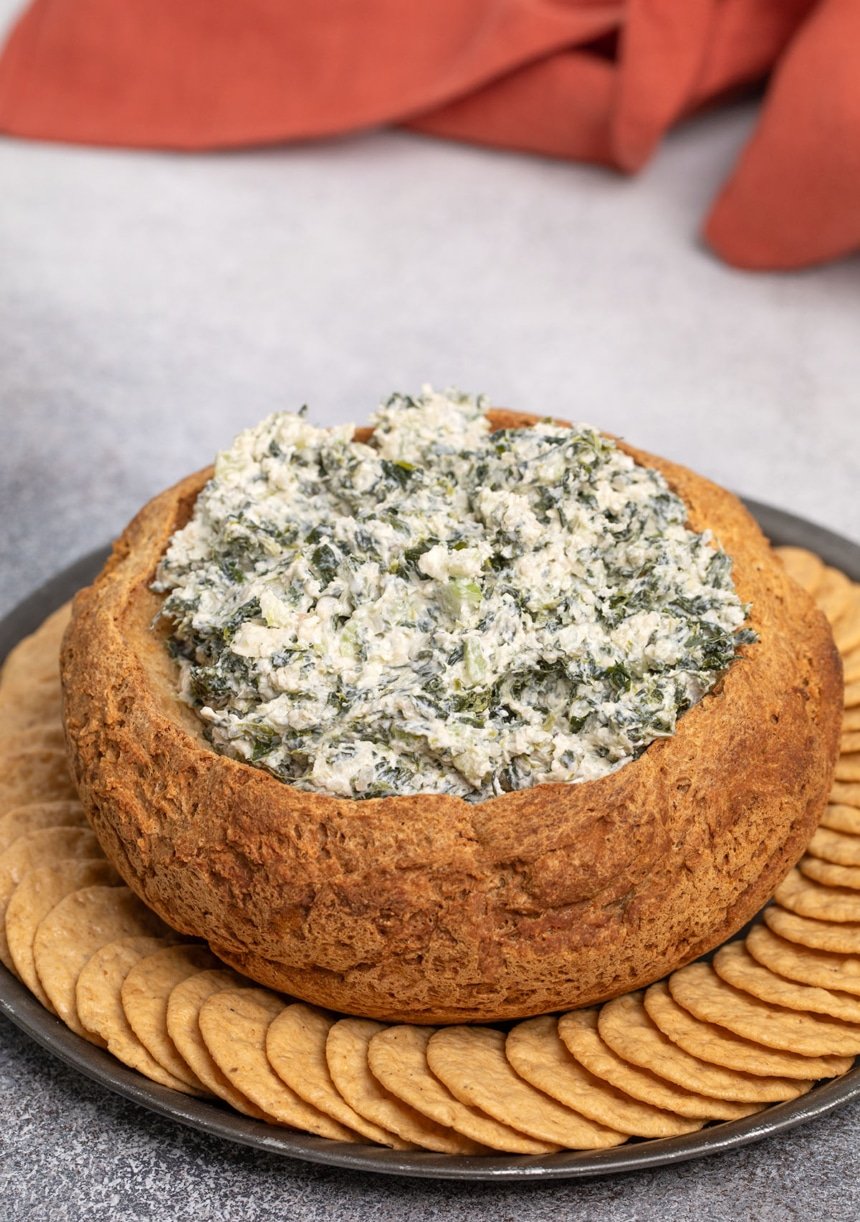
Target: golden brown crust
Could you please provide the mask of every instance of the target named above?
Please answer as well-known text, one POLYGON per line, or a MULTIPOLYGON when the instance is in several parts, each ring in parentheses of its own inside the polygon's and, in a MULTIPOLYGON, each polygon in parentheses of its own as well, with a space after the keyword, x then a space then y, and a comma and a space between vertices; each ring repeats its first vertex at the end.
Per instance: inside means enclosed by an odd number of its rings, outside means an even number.
MULTIPOLYGON (((122 535, 102 575, 77 598, 62 657, 68 749, 85 807, 107 854, 130 886, 175 929, 206 938, 224 959, 262 983, 333 1009, 392 1021, 457 1022, 519 1017, 596 1002, 653 981, 717 945, 750 919, 801 855, 826 803, 839 736, 841 672, 829 627, 808 596, 788 578, 754 521, 732 495, 683 468, 624 446, 636 460, 659 469, 687 505, 693 529, 711 528, 734 562, 735 583, 760 637, 730 669, 716 689, 681 719, 674 738, 653 743, 636 761, 597 781, 574 785, 546 784, 473 805, 446 794, 354 801, 295 790, 258 769, 213 753, 194 714, 176 700, 174 666, 151 625, 160 600, 148 587, 170 535, 187 520, 208 470, 189 477, 145 506, 122 535)), ((495 427, 531 424, 536 417, 493 411, 495 427)))

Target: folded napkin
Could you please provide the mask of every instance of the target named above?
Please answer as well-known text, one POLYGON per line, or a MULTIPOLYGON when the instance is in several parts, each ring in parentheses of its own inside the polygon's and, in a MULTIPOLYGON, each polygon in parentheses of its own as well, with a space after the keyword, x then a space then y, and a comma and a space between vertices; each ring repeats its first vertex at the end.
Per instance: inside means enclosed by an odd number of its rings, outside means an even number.
POLYGON ((775 70, 759 128, 707 222, 705 235, 724 260, 748 268, 790 268, 836 257, 860 246, 860 0, 502 0, 231 0, 35 0, 14 27, 0 60, 0 131, 25 137, 106 145, 192 150, 315 138, 387 124, 402 124, 433 135, 636 171, 652 155, 665 131, 678 120, 775 70))

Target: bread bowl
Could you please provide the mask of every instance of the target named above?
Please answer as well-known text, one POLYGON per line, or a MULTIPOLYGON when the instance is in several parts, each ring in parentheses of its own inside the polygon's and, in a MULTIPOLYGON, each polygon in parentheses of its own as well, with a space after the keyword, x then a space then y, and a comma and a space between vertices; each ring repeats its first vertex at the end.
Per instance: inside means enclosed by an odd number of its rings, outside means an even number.
MULTIPOLYGON (((746 922, 800 857, 825 805, 839 739, 841 666, 825 619, 782 569, 753 520, 733 496, 690 471, 618 443, 636 464, 658 471, 685 504, 691 530, 711 530, 734 563, 734 583, 759 641, 742 649, 714 688, 679 719, 675 731, 605 776, 580 783, 541 783, 474 802, 444 791, 353 799, 298 788, 249 763, 214 752, 198 715, 179 699, 179 671, 154 623, 164 600, 151 586, 170 539, 188 520, 212 469, 190 476, 145 506, 118 541, 103 573, 76 601, 62 657, 67 745, 83 803, 107 854, 130 886, 174 928, 203 937, 223 959, 262 983, 332 1009, 393 1021, 436 1022, 489 1021, 590 1004, 650 982, 707 951, 746 922)), ((492 429, 526 428, 537 417, 494 410, 488 413, 492 429)))

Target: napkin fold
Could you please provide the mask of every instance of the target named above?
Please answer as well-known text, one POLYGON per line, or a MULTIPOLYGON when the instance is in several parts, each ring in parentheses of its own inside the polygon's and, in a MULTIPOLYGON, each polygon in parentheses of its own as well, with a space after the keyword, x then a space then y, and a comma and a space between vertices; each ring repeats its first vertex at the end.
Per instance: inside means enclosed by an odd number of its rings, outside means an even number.
POLYGON ((14 26, 0 60, 0 131, 23 137, 115 146, 194 150, 316 138, 397 123, 432 135, 637 171, 647 162, 672 124, 775 71, 759 127, 705 225, 706 238, 725 260, 746 268, 789 268, 836 257, 860 246, 860 0, 464 0, 318 0, 311 5, 291 0, 34 0, 14 26))

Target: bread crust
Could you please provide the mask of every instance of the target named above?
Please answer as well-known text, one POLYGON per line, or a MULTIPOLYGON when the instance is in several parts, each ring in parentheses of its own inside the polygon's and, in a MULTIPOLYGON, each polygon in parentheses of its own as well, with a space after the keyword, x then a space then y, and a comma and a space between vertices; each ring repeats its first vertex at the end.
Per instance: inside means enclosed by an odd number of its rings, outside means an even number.
MULTIPOLYGON (((83 804, 106 853, 129 886, 173 928, 205 938, 223 959, 262 983, 325 1007, 384 1020, 426 1023, 500 1020, 591 1004, 651 982, 716 946, 755 914, 801 855, 826 803, 837 749, 841 714, 841 664, 824 617, 786 574, 750 515, 734 496, 684 468, 621 444, 636 461, 659 469, 686 504, 693 529, 710 528, 734 562, 734 580, 760 641, 745 648, 714 690, 680 719, 674 737, 654 742, 639 758, 602 779, 580 784, 544 784, 474 804, 450 795, 429 794, 356 801, 296 790, 264 771, 213 752, 196 715, 176 698, 176 669, 152 623, 162 599, 148 588, 170 537, 186 520, 211 469, 191 475, 147 504, 125 530, 97 581, 78 595, 61 654, 68 752, 83 804)), ((494 428, 532 425, 537 417, 497 410, 489 414, 494 428)))

